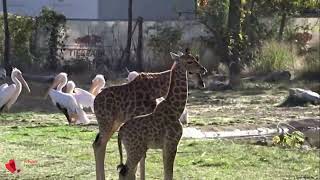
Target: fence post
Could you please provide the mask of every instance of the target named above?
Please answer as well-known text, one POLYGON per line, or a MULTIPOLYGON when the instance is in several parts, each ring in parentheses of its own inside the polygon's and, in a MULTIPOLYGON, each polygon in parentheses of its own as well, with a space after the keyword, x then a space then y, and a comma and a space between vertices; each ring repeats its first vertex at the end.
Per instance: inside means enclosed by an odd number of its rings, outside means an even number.
POLYGON ((143 72, 143 19, 142 17, 138 17, 137 21, 138 23, 138 41, 136 57, 137 61, 137 70, 141 72, 142 70, 143 72))

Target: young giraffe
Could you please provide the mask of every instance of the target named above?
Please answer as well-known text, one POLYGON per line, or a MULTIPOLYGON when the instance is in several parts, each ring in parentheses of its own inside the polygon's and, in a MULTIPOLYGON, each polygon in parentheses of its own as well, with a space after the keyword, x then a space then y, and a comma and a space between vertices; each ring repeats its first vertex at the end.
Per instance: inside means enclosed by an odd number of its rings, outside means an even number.
POLYGON ((118 166, 119 172, 119 179, 134 180, 137 165, 141 160, 140 167, 141 174, 140 172, 141 179, 144 179, 144 164, 146 153, 149 148, 156 149, 162 149, 163 153, 164 173, 164 180, 172 180, 173 176, 173 167, 178 144, 182 135, 183 129, 179 119, 185 107, 188 95, 188 89, 186 71, 189 71, 193 73, 205 73, 206 69, 196 61, 196 59, 186 50, 186 54, 179 56, 172 53, 170 54, 177 59, 173 65, 171 71, 171 80, 169 89, 166 98, 157 105, 153 113, 147 115, 136 117, 128 121, 120 128, 118 136, 118 142, 120 158, 120 165, 118 166), (126 165, 123 164, 122 149, 121 141, 123 144, 127 154, 126 165))
MULTIPOLYGON (((96 166, 96 179, 101 180, 105 179, 104 165, 106 146, 111 137, 118 128, 129 119, 137 116, 152 113, 156 105, 156 99, 166 95, 169 87, 170 77, 170 70, 158 73, 141 73, 130 83, 119 86, 115 86, 104 89, 97 95, 94 101, 94 105, 95 113, 99 127, 99 131, 93 144, 96 166)), ((202 87, 205 87, 200 75, 192 74, 192 79, 202 87)))

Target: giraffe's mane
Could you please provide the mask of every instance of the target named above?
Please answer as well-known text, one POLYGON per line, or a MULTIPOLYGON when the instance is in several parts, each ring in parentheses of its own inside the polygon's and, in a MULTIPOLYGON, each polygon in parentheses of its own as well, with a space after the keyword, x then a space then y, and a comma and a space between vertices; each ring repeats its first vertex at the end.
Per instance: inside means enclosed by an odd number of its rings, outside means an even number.
POLYGON ((151 79, 158 78, 160 74, 161 75, 166 73, 171 70, 167 70, 169 71, 165 71, 156 73, 151 73, 141 72, 137 78, 142 79, 151 79))

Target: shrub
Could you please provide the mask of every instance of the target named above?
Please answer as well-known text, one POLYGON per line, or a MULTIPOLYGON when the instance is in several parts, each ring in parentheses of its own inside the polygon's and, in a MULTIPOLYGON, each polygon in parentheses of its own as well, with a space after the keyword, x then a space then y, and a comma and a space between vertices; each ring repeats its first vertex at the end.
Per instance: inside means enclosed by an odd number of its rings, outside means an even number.
POLYGON ((298 58, 296 48, 284 42, 278 42, 274 40, 272 40, 264 43, 256 57, 256 60, 253 62, 252 67, 253 71, 259 74, 267 73, 275 71, 288 70, 293 70, 296 62, 298 58))
POLYGON ((302 78, 313 79, 318 79, 319 81, 320 73, 320 46, 318 43, 318 46, 313 48, 311 51, 306 54, 303 62, 302 67, 300 74, 300 75, 302 78))
POLYGON ((291 133, 289 133, 281 134, 277 136, 274 136, 272 140, 273 142, 273 144, 283 146, 281 147, 295 148, 299 148, 304 143, 305 137, 303 133, 299 131, 295 131, 291 133))

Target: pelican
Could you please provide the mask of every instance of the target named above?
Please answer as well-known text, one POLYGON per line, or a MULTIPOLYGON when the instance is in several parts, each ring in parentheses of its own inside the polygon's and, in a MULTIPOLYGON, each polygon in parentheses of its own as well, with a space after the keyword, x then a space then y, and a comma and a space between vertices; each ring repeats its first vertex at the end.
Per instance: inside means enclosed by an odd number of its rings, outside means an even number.
POLYGON ((95 97, 94 95, 87 91, 80 88, 75 88, 75 83, 72 81, 68 81, 66 91, 66 93, 73 95, 77 102, 80 106, 81 108, 85 107, 87 108, 91 108, 92 113, 94 113, 94 109, 93 105, 95 97))
POLYGON ((74 82, 72 81, 68 81, 67 85, 66 92, 72 94, 75 98, 80 106, 83 107, 91 108, 91 110, 94 114, 94 105, 93 107, 95 97, 101 90, 105 85, 105 80, 103 76, 104 75, 96 75, 96 77, 92 80, 92 84, 90 89, 89 92, 80 88, 76 88, 76 86, 74 82))
POLYGON ((93 80, 92 79, 92 84, 90 89, 89 92, 93 94, 95 96, 97 96, 101 91, 104 87, 106 83, 103 75, 99 74, 98 75, 97 74, 93 80))
POLYGON ((14 84, 9 85, 6 83, 2 84, 0 87, 0 110, 1 112, 4 108, 8 112, 11 107, 16 101, 21 92, 22 88, 22 85, 26 88, 29 93, 30 91, 30 89, 27 83, 24 79, 20 70, 16 68, 13 68, 11 75, 11 78, 14 83, 14 84))
POLYGON ((134 80, 139 74, 139 73, 135 71, 132 71, 128 73, 128 77, 127 78, 128 82, 130 82, 134 80))
POLYGON ((69 123, 76 122, 76 124, 80 124, 81 123, 85 124, 89 123, 89 119, 86 116, 86 115, 77 102, 75 98, 72 94, 62 92, 62 88, 67 84, 67 74, 65 73, 60 73, 55 77, 54 82, 53 82, 45 96, 46 98, 49 95, 54 105, 63 112, 67 119, 69 123), (54 88, 57 87, 56 91, 52 88, 54 88))

